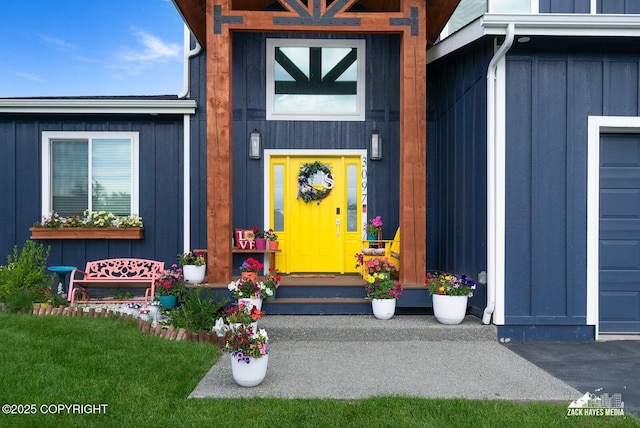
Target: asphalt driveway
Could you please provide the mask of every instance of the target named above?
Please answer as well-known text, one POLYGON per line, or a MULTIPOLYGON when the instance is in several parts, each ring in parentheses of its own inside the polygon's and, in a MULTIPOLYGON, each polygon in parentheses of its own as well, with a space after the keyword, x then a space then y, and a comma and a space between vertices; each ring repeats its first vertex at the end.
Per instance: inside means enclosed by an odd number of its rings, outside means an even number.
POLYGON ((590 392, 597 396, 607 393, 611 395, 617 393, 621 393, 625 411, 640 416, 640 340, 617 340, 612 341, 577 343, 516 343, 504 344, 507 348, 583 393, 590 392))

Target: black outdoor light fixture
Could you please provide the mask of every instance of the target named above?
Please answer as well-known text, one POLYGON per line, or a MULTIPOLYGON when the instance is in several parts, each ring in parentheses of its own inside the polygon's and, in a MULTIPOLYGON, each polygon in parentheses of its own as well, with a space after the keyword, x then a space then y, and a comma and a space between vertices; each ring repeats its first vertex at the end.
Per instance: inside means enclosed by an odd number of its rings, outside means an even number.
POLYGON ((261 134, 259 130, 255 129, 250 133, 249 140, 249 159, 261 159, 261 134))
POLYGON ((373 130, 371 134, 370 147, 370 156, 369 156, 371 160, 382 160, 382 139, 378 131, 379 130, 373 130))

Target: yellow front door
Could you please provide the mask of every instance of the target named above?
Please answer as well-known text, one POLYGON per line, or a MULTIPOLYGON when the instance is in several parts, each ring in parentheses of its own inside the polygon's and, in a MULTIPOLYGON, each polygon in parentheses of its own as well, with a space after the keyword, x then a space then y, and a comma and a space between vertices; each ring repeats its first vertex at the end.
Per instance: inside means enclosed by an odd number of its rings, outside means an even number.
POLYGON ((282 251, 277 264, 280 269, 288 273, 335 273, 356 272, 354 255, 359 251, 361 235, 360 157, 313 157, 279 156, 271 158, 272 179, 271 184, 272 217, 271 224, 279 224, 281 229, 278 233, 282 251), (300 175, 303 181, 307 180, 309 186, 300 185, 300 175), (308 171, 319 170, 314 174, 308 171))

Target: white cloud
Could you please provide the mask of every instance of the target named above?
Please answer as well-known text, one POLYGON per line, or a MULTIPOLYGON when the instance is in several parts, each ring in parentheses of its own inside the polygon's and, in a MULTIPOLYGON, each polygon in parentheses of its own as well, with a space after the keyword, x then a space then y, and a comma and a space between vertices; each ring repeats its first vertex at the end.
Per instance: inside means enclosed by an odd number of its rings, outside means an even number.
POLYGON ((36 82, 43 82, 45 81, 41 78, 35 75, 27 73, 20 72, 16 72, 16 75, 36 82))
POLYGON ((128 47, 122 49, 118 56, 122 60, 132 63, 159 62, 165 62, 181 58, 181 46, 176 43, 166 43, 159 38, 149 33, 142 30, 136 30, 134 34, 141 46, 136 49, 128 47))
POLYGON ((74 45, 56 37, 40 33, 34 33, 39 39, 47 44, 52 46, 59 50, 66 51, 71 51, 75 49, 74 45))

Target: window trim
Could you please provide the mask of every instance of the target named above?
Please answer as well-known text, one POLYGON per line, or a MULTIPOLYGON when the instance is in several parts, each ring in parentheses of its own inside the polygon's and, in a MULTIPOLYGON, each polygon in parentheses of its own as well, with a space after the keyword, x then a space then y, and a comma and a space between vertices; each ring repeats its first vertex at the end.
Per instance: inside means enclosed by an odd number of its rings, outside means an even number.
POLYGON ((109 132, 73 131, 42 131, 42 189, 41 202, 42 216, 46 216, 52 211, 51 148, 51 141, 61 139, 91 140, 96 139, 127 139, 131 141, 131 174, 132 178, 131 201, 131 214, 139 214, 139 132, 109 132))
POLYGON ((362 39, 300 39, 266 38, 266 120, 311 121, 365 121, 366 78, 366 41, 362 39), (314 47, 357 48, 357 89, 356 112, 340 114, 310 114, 274 113, 275 93, 275 47, 314 47))

